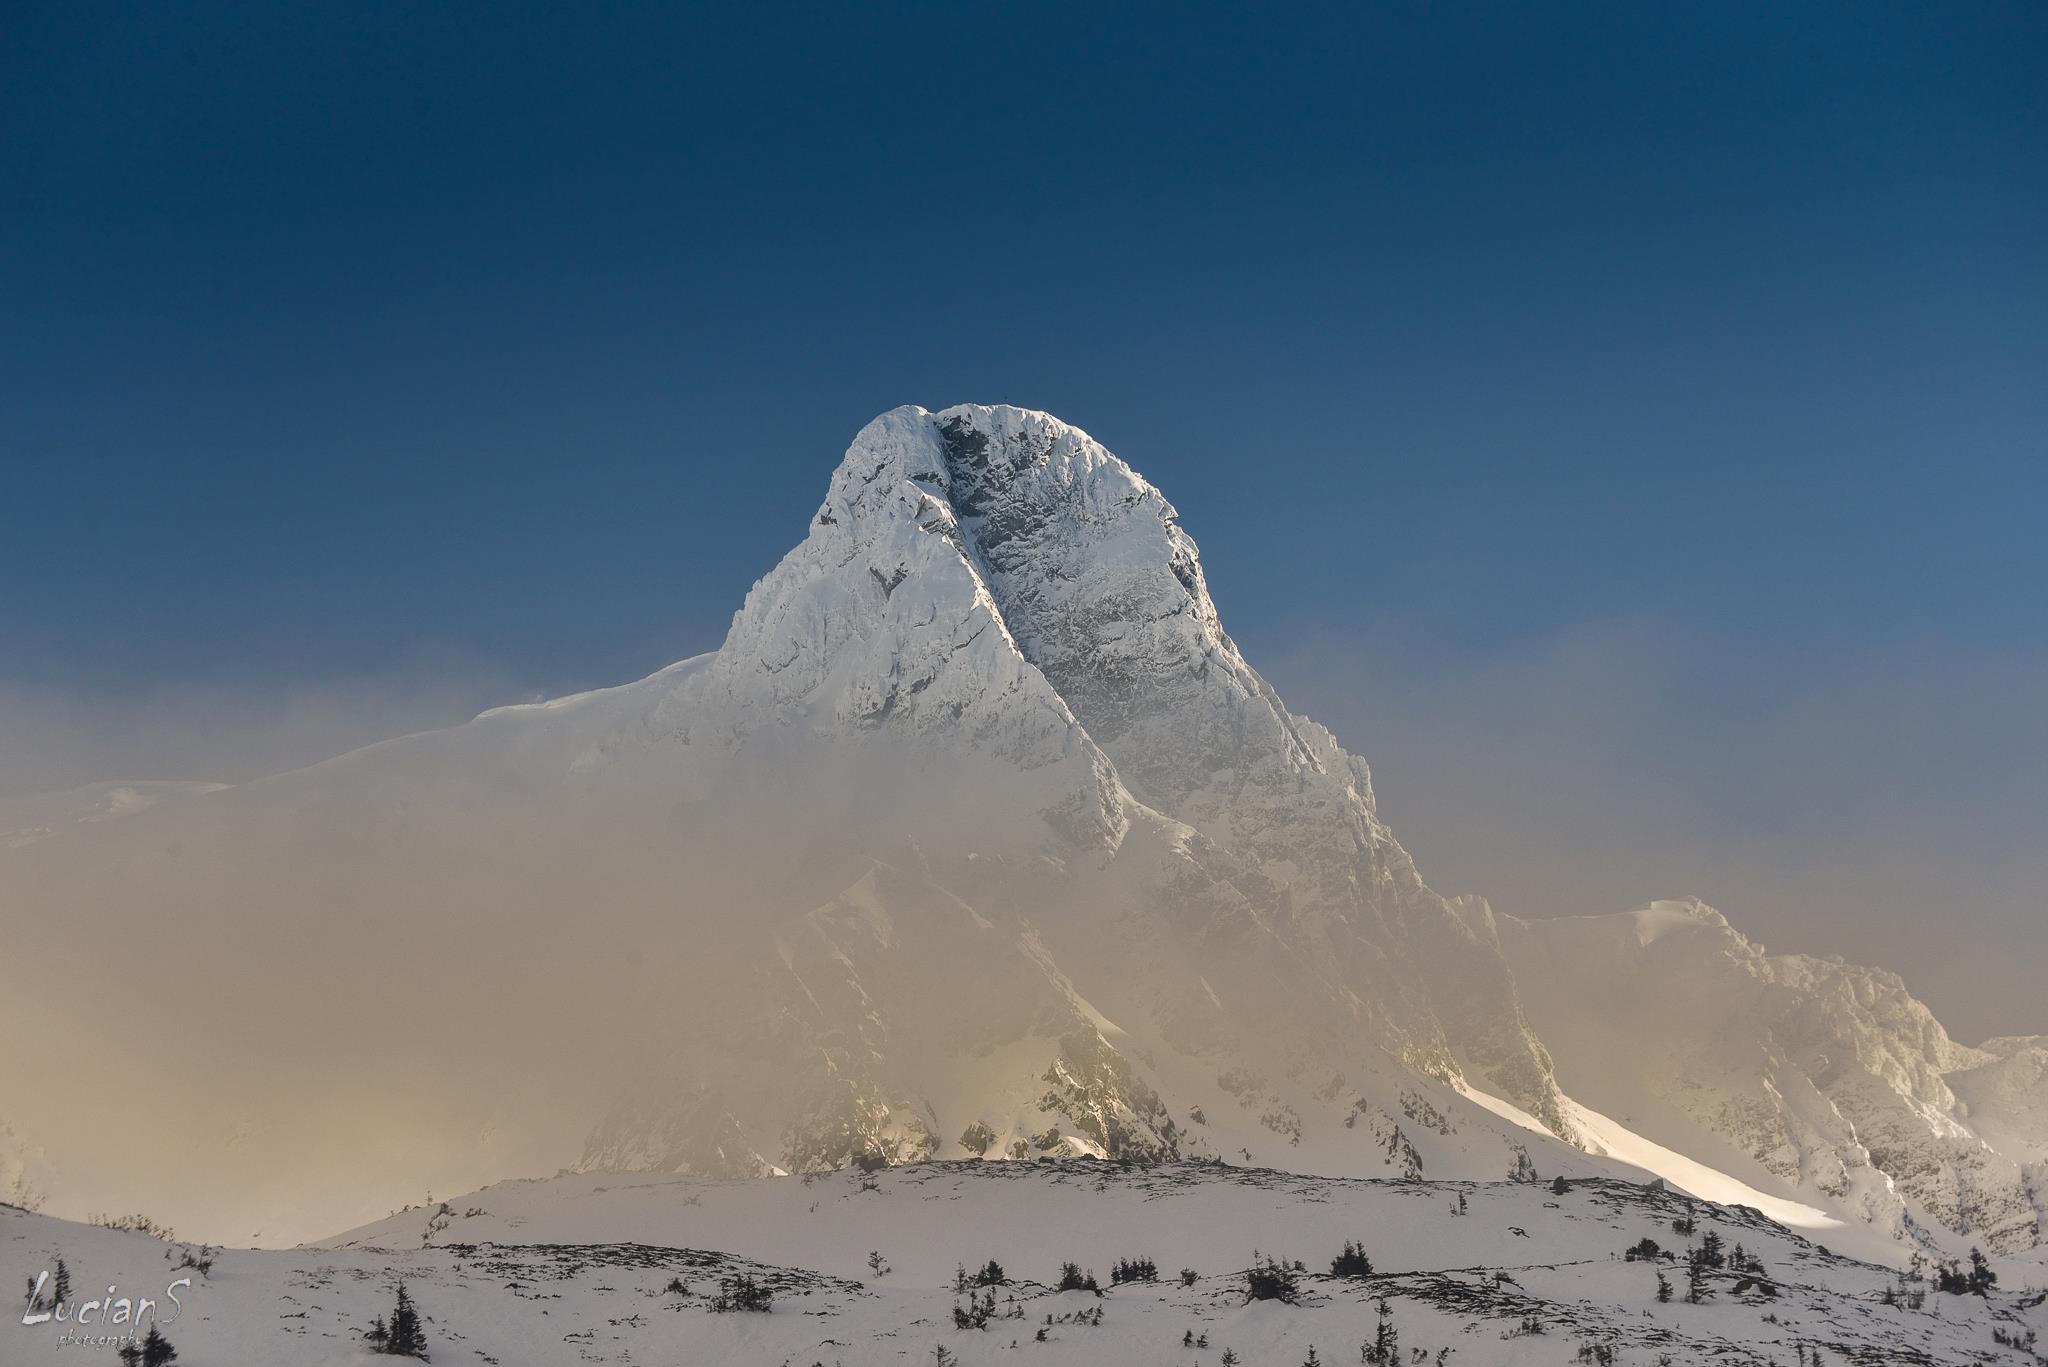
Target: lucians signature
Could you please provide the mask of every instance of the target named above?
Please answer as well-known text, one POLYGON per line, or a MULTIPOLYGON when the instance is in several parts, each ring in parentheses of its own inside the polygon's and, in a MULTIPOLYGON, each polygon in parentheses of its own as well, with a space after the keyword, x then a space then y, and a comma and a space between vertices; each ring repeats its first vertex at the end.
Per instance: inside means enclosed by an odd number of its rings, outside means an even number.
MULTIPOLYGON (((109 1285, 103 1298, 89 1299, 74 1306, 61 1299, 45 1300, 44 1291, 51 1278, 50 1270, 44 1269, 31 1286, 27 1304, 20 1321, 25 1327, 54 1322, 83 1326, 95 1323, 108 1326, 126 1326, 137 1330, 147 1321, 157 1320, 159 1302, 156 1298, 116 1296, 117 1286, 109 1285)), ((181 1277, 169 1283, 164 1293, 173 1308, 160 1322, 163 1326, 174 1322, 183 1309, 178 1291, 192 1286, 191 1277, 181 1277)))

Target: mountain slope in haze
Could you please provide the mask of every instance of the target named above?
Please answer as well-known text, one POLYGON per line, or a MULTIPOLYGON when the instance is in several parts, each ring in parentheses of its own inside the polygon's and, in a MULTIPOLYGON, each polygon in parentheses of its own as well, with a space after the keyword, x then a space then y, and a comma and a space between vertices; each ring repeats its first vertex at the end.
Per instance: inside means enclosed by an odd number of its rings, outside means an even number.
POLYGON ((1501 935, 1534 1022, 1555 1052, 1568 1089, 1650 1137, 1761 1185, 1777 1184, 1809 1201, 1856 1213, 1904 1241, 1926 1228, 1952 1231, 1997 1252, 2019 1252, 2042 1241, 2041 1126, 2047 1106, 2038 1041, 1999 1041, 1981 1051, 1957 1044, 1894 974, 1807 955, 1769 955, 1712 908, 1693 902, 1663 902, 1621 915, 1525 921, 1501 917, 1501 935))
POLYGON ((1812 966, 1728 971, 1739 945, 1678 961, 1667 984, 1618 951, 1601 957, 1639 1008, 1606 1029, 1648 1032, 1693 1082, 1684 1126, 1595 1081, 1608 982, 1478 901, 1436 895, 1379 817, 1367 765, 1284 705, 1223 630, 1196 547, 1161 493, 1082 431, 1039 412, 971 406, 884 413, 854 439, 799 544, 748 593, 720 649, 619 688, 513 708, 232 789, 180 795, 122 820, 71 827, 0 856, 0 916, 117 940, 149 908, 151 979, 175 990, 75 996, 59 979, 26 981, 0 1025, 66 1032, 79 1054, 122 1058, 160 1040, 199 1066, 136 1067, 125 1082, 168 1141, 144 1153, 98 1124, 105 1098, 47 1054, 0 1056, 0 1092, 101 1201, 297 1230, 347 1219, 315 1205, 306 1172, 337 1172, 379 1205, 566 1163, 738 1177, 949 1157, 1231 1158, 1335 1175, 1465 1177, 1619 1171, 1587 1148, 1688 1173, 1726 1166, 1729 1188, 1903 1236, 2030 1245, 2026 1165, 2041 1134, 2025 1081, 2034 1054, 1958 1051, 1904 993, 1812 966), (1758 974, 1799 1049, 1744 1037, 1758 974), (1833 1071, 1807 1057, 1850 1028, 1882 1061, 1833 1071), (1702 1037, 1657 1015, 1663 990, 1732 1025, 1702 1037), (1584 1096, 1559 1086, 1551 1029, 1588 1079, 1584 1096), (1755 1110, 1758 1086, 1787 1088, 1782 1111, 1755 1110), (1940 1080, 1961 1070, 1968 1107, 1940 1080))

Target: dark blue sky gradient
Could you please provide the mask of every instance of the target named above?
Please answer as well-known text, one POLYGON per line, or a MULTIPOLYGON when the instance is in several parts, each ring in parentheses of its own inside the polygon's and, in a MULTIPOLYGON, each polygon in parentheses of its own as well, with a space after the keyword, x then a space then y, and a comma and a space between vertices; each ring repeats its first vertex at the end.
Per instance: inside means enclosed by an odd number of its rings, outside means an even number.
POLYGON ((717 643, 745 588, 800 536, 840 450, 865 419, 897 403, 1012 400, 1084 425, 1165 489, 1202 545, 1225 618, 1255 661, 1282 660, 1308 632, 1397 636, 1419 676, 1454 676, 1573 634, 1649 622, 1710 664, 1682 686, 1703 726, 1818 688, 1860 661, 2037 658, 2048 623, 2048 12, 2041 4, 1185 6, 565 5, 13 5, 0 77, 0 682, 104 696, 180 681, 300 680, 375 671, 444 651, 534 690, 616 681, 717 643))
POLYGON ((714 642, 740 593, 795 537, 851 431, 893 403, 1004 399, 1052 409, 1096 431, 1182 504, 1240 634, 1357 612, 1362 591, 1468 649, 1612 613, 1676 614, 1709 630, 1855 642, 1875 634, 2041 639, 2048 577, 2048 12, 2037 6, 1640 6, 1335 7, 1291 12, 991 8, 500 6, 44 6, 16 16, 1 78, 7 307, 0 315, 8 487, 0 522, 7 670, 64 682, 279 665, 322 670, 450 642, 548 682, 615 677, 714 642))

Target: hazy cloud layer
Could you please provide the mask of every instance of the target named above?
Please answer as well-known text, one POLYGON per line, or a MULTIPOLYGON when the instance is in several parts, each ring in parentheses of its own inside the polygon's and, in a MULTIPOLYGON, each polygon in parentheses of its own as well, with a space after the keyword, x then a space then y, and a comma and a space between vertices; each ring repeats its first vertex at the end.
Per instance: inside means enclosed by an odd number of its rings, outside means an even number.
MULTIPOLYGON (((79 1059, 128 1061, 117 1102, 98 1071, 43 1069, 39 1050, 0 1061, 0 1095, 64 1167, 48 1180, 57 1201, 124 1201, 237 1238, 301 1238, 402 1201, 566 1162, 607 1100, 685 1068, 675 1049, 741 1023, 692 1020, 690 1007, 743 977, 744 924, 820 904, 874 842, 836 802, 803 825, 791 800, 763 796, 770 819, 695 793, 660 766, 591 795, 510 781, 520 761, 486 731, 410 749, 397 770, 351 761, 332 781, 257 783, 14 850, 0 926, 42 958, 5 1005, 16 1038, 55 1034, 79 1059), (355 1174, 346 1196, 293 1186, 308 1163, 355 1174), (149 1112, 150 1132, 105 1127, 110 1106, 149 1112), (231 1165, 189 1162, 226 1146, 231 1165)), ((1588 632, 1472 662, 1387 629, 1246 645, 1288 700, 1373 763, 1381 809, 1434 884, 1527 916, 1620 910, 1660 896, 1703 896, 1768 945, 1897 968, 1960 1038, 2042 1031, 2039 974, 2048 957, 2038 832, 2047 811, 2042 658, 1932 656, 1837 663, 1708 648, 1670 628, 1639 625, 1588 632)), ((488 669, 450 664, 315 687, 168 689, 125 699, 0 690, 0 793, 115 777, 256 777, 396 734, 458 721, 521 692, 488 669)), ((1001 829, 989 776, 937 807, 1001 829)), ((862 775, 824 788, 866 793, 866 815, 907 810, 862 775)))
POLYGON ((1382 811, 1439 890, 1485 894, 1503 911, 1532 916, 1616 911, 1656 897, 1700 895, 1773 950, 1827 953, 1900 971, 1960 1039, 2048 1030, 2040 984, 2048 965, 2048 859, 2039 842, 2048 814, 2048 654, 1965 654, 1933 648, 1874 658, 1819 660, 1799 647, 1717 648, 1668 626, 1634 624, 1593 630, 1457 663, 1398 628, 1303 637, 1256 657, 1289 704, 1331 726, 1345 745, 1372 763, 1382 811))
MULTIPOLYGON (((66 1158, 56 1191, 109 1193, 252 1239, 336 1227, 366 1210, 564 1161, 605 1099, 675 1065, 663 1048, 712 1028, 686 1018, 695 980, 731 979, 732 918, 817 904, 842 876, 819 832, 745 854, 748 830, 787 832, 788 814, 721 832, 657 771, 601 809, 490 780, 491 765, 441 764, 430 745, 414 770, 311 787, 268 783, 148 814, 129 843, 116 828, 15 851, 8 937, 40 956, 5 1013, 17 1038, 42 1038, 60 1020, 65 1047, 0 1059, 0 1087, 40 1142, 66 1158), (130 1141, 107 1131, 108 1084, 70 1058, 128 1059, 120 1104, 151 1109, 160 1143, 139 1167, 130 1141), (307 1192, 280 1206, 290 1175, 332 1151, 368 1174, 348 1201, 307 1192), (188 1173, 179 1156, 224 1143, 238 1155, 230 1177, 188 1173), (223 1030, 223 1016, 266 1021, 263 1032, 223 1030), (796 869, 787 848, 807 849, 820 870, 796 869), (217 823, 206 813, 223 799, 241 816, 217 823), (741 883, 718 884, 720 866, 749 870, 741 883)), ((1898 970, 1961 1040, 2045 1030, 2039 982, 2048 959, 2048 867, 2037 838, 2048 808, 2047 657, 1946 652, 1825 662, 1756 644, 1738 653, 1658 625, 1617 626, 1469 659, 1383 624, 1370 631, 1244 643, 1285 697, 1373 763, 1381 810, 1440 891, 1484 893, 1501 911, 1530 916, 1617 911, 1660 896, 1700 895, 1771 949, 1827 953, 1898 970)), ((529 692, 485 667, 439 664, 314 687, 218 685, 86 698, 0 684, 0 796, 112 778, 254 778, 389 736, 454 722, 529 692)))
MULTIPOLYGON (((1770 948, 1832 954, 1899 970, 1961 1039, 2044 1030, 2039 983, 2048 966, 2048 741, 2048 654, 1961 653, 1937 647, 1839 661, 1768 643, 1719 648, 1681 630, 1647 622, 1600 627, 1474 658, 1456 658, 1424 632, 1381 621, 1369 629, 1245 640, 1247 650, 1294 708, 1324 722, 1373 765, 1383 813, 1438 888, 1487 895, 1502 911, 1535 916, 1615 911, 1658 896, 1700 895, 1770 948)), ((483 708, 547 693, 475 659, 437 658, 377 674, 320 683, 188 684, 129 694, 82 695, 0 681, 0 798, 118 777, 239 780, 299 766, 394 735, 463 721, 483 708)))
POLYGON ((460 723, 486 707, 536 698, 535 690, 476 660, 437 656, 385 671, 317 682, 302 679, 190 682, 98 693, 0 680, 0 798, 109 780, 199 779, 232 783, 301 766, 403 733, 460 723))

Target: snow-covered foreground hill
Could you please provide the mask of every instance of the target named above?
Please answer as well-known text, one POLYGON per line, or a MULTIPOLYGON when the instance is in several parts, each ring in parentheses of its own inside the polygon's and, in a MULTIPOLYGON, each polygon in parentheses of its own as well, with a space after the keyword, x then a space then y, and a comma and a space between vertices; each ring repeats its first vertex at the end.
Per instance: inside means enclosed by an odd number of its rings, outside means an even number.
MULTIPOLYGON (((1937 1294, 1886 1269, 1840 1257, 1747 1209, 1708 1205, 1657 1186, 1587 1179, 1558 1194, 1548 1184, 1338 1180, 1208 1164, 1076 1162, 946 1162, 743 1182, 600 1172, 500 1184, 433 1207, 413 1209, 313 1248, 219 1253, 209 1273, 177 1268, 179 1248, 139 1235, 0 1209, 0 1268, 19 1285, 64 1258, 79 1298, 153 1296, 169 1318, 167 1284, 190 1276, 166 1331, 190 1366, 368 1362, 362 1332, 390 1309, 400 1279, 420 1308, 435 1364, 674 1364, 763 1367, 797 1364, 1153 1364, 1270 1367, 1358 1362, 1386 1317, 1401 1346, 1398 1361, 1491 1364, 2035 1363, 2031 1354, 1997 1343, 2048 1329, 2040 1293, 2005 1284, 1986 1297, 1937 1294), (1248 1301, 1245 1272, 1261 1258, 1303 1263, 1296 1302, 1248 1301), (1705 1276, 1703 1301, 1687 1304, 1686 1251, 1715 1236, 1730 1265, 1705 1276), (744 1274, 772 1292, 767 1311, 717 1311, 722 1284, 744 1274), (1331 1259, 1355 1239, 1373 1264, 1367 1277, 1330 1276, 1331 1259), (1104 1293, 1054 1290, 1067 1261, 1093 1271, 1104 1293), (1158 1281, 1113 1285, 1111 1268, 1123 1258, 1154 1263, 1158 1281), (962 1294, 955 1278, 995 1261, 1004 1280, 962 1294), (956 1326, 955 1312, 993 1304, 985 1323, 956 1326), (1671 1255, 1629 1258, 1646 1238, 1671 1255), (1659 1275, 1675 1289, 1670 1302, 1656 1299, 1659 1275)), ((0 1360, 27 1367, 107 1356, 62 1346, 55 1322, 26 1327, 10 1319, 0 1330, 0 1360)))

